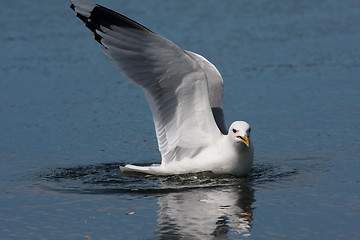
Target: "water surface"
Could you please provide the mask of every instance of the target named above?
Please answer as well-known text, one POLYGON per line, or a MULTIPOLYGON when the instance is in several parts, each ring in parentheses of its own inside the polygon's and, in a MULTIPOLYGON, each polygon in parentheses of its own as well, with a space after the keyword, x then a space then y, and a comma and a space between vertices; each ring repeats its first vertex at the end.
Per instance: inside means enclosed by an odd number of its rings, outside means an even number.
POLYGON ((255 162, 253 170, 248 177, 218 176, 207 173, 162 177, 141 175, 124 177, 117 166, 128 163, 145 164, 158 163, 160 158, 150 112, 141 90, 121 76, 102 53, 89 32, 70 10, 68 1, 41 0, 36 3, 21 0, 9 2, 3 6, 0 17, 2 53, 0 57, 0 234, 2 239, 243 239, 360 239, 358 227, 360 215, 359 184, 360 54, 360 4, 356 1, 307 1, 293 2, 271 1, 180 1, 101 1, 100 3, 127 15, 185 48, 203 55, 217 66, 225 81, 224 104, 227 125, 236 120, 245 120, 252 124, 252 135, 255 146, 255 162))

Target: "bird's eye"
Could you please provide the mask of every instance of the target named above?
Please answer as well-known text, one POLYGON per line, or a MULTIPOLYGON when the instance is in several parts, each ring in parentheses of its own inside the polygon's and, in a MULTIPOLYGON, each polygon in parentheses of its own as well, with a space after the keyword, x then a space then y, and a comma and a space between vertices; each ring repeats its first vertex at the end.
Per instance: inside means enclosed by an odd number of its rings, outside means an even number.
POLYGON ((250 133, 251 132, 251 128, 249 128, 248 132, 250 133))
POLYGON ((236 129, 232 129, 233 133, 237 133, 238 131, 236 129))

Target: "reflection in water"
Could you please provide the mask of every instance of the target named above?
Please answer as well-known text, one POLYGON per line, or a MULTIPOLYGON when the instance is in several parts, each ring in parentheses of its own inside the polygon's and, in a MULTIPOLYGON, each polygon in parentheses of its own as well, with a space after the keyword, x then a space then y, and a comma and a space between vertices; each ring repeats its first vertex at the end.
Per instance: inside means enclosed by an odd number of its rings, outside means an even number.
POLYGON ((160 197, 158 202, 160 207, 158 217, 158 224, 159 228, 157 233, 161 239, 177 238, 190 239, 207 239, 211 236, 226 239, 229 233, 244 236, 250 236, 251 223, 252 219, 252 208, 251 206, 254 201, 254 189, 242 186, 232 186, 224 188, 215 188, 195 189, 180 192, 170 193, 160 197))
POLYGON ((247 237, 251 235, 251 226, 253 218, 253 209, 252 205, 255 200, 253 186, 272 183, 276 184, 277 188, 281 187, 283 182, 287 184, 298 175, 298 169, 289 166, 261 165, 256 165, 248 178, 240 178, 229 175, 215 175, 207 172, 192 174, 165 176, 155 176, 137 175, 122 176, 118 167, 122 163, 106 163, 104 164, 79 166, 47 169, 35 175, 36 185, 44 189, 63 193, 86 194, 98 194, 102 195, 113 194, 119 194, 122 198, 126 195, 128 199, 140 199, 145 196, 158 197, 159 208, 158 213, 158 226, 154 233, 161 239, 221 239, 247 237))

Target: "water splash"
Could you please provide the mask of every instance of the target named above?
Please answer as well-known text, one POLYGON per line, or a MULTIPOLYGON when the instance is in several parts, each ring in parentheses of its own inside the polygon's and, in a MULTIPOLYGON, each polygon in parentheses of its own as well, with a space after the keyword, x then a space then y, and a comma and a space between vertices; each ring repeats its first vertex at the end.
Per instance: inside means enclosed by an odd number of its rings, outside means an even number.
POLYGON ((84 194, 111 194, 132 193, 159 194, 164 193, 186 191, 191 189, 204 188, 214 188, 228 186, 235 186, 239 185, 249 187, 255 184, 259 185, 268 182, 278 181, 289 178, 297 173, 297 169, 261 164, 256 164, 248 177, 242 178, 231 175, 216 175, 210 172, 202 172, 193 174, 189 174, 165 176, 157 176, 140 174, 122 175, 119 166, 123 163, 102 163, 93 165, 84 165, 69 167, 48 168, 37 174, 36 179, 37 184, 45 189, 61 192, 84 194))

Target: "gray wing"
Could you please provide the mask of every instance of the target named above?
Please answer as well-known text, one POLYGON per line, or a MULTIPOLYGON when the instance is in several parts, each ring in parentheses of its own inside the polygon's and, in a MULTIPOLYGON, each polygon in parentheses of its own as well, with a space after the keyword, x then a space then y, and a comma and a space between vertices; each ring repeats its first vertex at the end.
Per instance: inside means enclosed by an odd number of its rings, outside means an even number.
POLYGON ((155 126, 159 149, 162 155, 163 164, 175 160, 180 160, 185 157, 192 157, 202 148, 214 142, 221 134, 213 116, 210 104, 206 73, 192 53, 186 52, 170 41, 128 18, 104 7, 81 0, 71 0, 71 7, 77 15, 94 34, 94 38, 103 46, 103 51, 128 78, 143 88, 151 109, 155 126))
POLYGON ((219 72, 214 65, 207 60, 207 59, 200 55, 189 51, 186 51, 192 58, 198 62, 200 66, 203 70, 206 76, 208 85, 209 100, 213 115, 217 125, 222 134, 226 135, 229 132, 225 124, 223 109, 223 80, 219 72))

